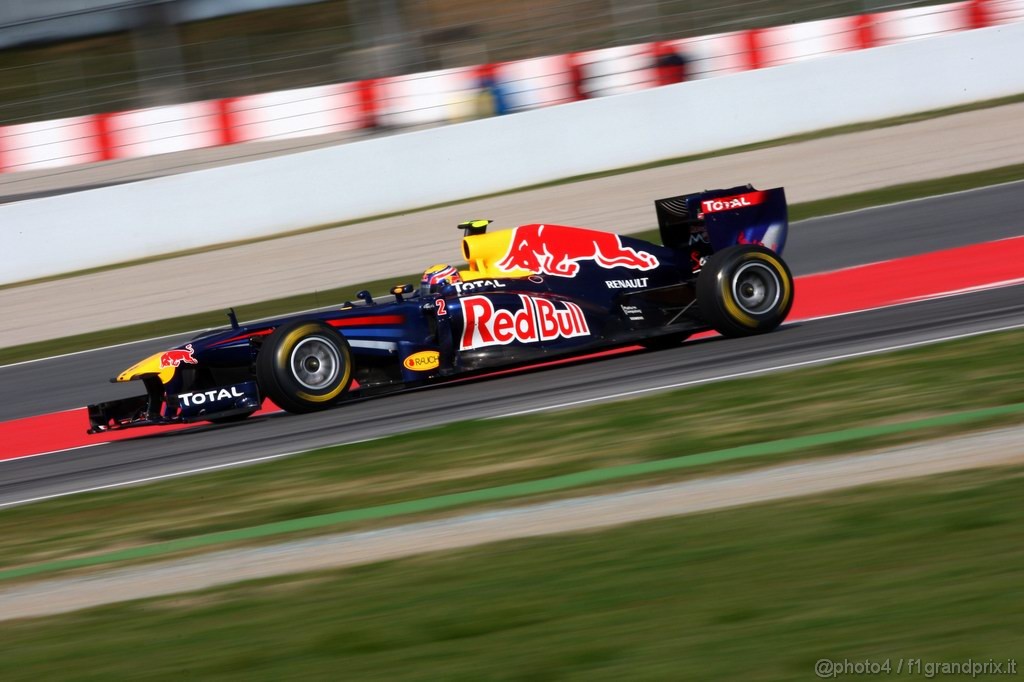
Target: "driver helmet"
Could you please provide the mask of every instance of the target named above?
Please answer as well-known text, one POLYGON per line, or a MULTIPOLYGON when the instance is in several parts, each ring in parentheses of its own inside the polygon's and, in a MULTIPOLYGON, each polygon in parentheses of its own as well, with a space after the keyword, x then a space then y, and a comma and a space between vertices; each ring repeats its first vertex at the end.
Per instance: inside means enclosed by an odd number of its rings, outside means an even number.
POLYGON ((447 264, 438 264, 432 266, 424 271, 421 281, 421 286, 420 290, 422 295, 432 294, 437 292, 446 285, 463 282, 457 268, 447 264))

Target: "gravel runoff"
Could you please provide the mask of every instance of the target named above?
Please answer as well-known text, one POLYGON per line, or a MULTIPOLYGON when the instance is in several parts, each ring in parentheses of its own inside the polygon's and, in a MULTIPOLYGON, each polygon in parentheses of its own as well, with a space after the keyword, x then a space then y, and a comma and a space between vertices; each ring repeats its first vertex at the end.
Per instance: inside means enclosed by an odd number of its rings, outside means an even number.
POLYGON ((594 530, 647 520, 829 492, 853 487, 976 468, 1024 464, 1024 427, 1014 427, 875 452, 790 463, 738 473, 705 477, 678 483, 456 516, 441 520, 400 525, 380 530, 335 534, 259 547, 219 551, 195 557, 107 571, 79 577, 58 578, 23 584, 0 591, 0 620, 46 616, 113 603, 205 589, 235 582, 393 560, 429 552, 452 550, 512 539, 594 530))
POLYGON ((459 261, 457 224, 467 218, 488 217, 500 228, 533 221, 587 226, 616 232, 631 232, 656 226, 652 199, 700 189, 750 182, 760 187, 785 186, 791 202, 804 202, 915 181, 971 172, 1024 162, 1024 107, 1022 103, 730 155, 564 185, 514 193, 456 205, 66 279, 0 290, 0 309, 5 310, 7 322, 0 331, 0 348, 248 303, 420 271, 434 262, 459 261))

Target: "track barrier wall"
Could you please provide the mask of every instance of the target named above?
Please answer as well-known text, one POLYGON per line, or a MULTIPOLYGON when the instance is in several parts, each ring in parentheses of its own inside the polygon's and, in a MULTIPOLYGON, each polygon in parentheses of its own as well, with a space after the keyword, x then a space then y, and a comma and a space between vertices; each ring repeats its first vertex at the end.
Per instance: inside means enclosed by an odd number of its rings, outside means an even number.
POLYGON ((865 49, 1024 20, 1024 0, 964 0, 957 2, 695 37, 628 45, 523 60, 441 70, 130 111, 33 122, 7 121, 0 129, 0 172, 36 171, 98 161, 136 158, 155 154, 231 144, 329 134, 357 140, 380 131, 439 125, 500 113, 525 111, 579 100, 633 92, 686 79, 697 80, 865 49), (665 59, 685 57, 685 65, 674 67, 665 59))
MULTIPOLYGON (((528 111, 513 116, 495 117, 217 168, 0 206, 0 233, 5 245, 0 284, 14 282, 220 243, 271 235, 291 230, 417 208, 577 175, 695 154, 832 127, 970 103, 1024 92, 1024 25, 1018 22, 975 30, 942 33, 936 37, 866 50, 845 51, 827 58, 796 60, 777 67, 741 70, 731 74, 528 111)), ((80 121, 75 126, 96 126, 100 135, 152 152, 169 151, 151 138, 131 135, 137 113, 101 115, 100 122, 80 121)), ((231 104, 196 103, 179 106, 204 127, 181 136, 207 140, 223 135, 222 121, 231 104)), ((179 125, 176 118, 149 114, 146 127, 179 125)), ((76 152, 84 162, 104 157, 83 148, 76 152)), ((272 105, 286 112, 290 102, 278 94, 272 105)), ((770 46, 770 30, 757 38, 770 46)), ((766 56, 764 66, 779 62, 766 56)), ((359 100, 358 90, 345 95, 359 100)))

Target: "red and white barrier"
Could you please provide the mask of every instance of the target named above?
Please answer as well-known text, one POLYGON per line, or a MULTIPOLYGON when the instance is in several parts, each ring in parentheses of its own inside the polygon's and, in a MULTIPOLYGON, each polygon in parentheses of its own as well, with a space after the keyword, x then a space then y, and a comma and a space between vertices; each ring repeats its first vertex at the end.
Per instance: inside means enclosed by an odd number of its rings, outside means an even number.
POLYGON ((775 66, 817 57, 875 46, 872 41, 864 36, 868 29, 861 16, 821 20, 762 30, 760 34, 761 62, 764 67, 775 66))
POLYGON ((434 124, 467 119, 476 115, 476 99, 479 92, 475 68, 459 68, 407 75, 385 79, 380 82, 377 91, 377 124, 387 127, 407 127, 434 124))
POLYGON ((363 115, 358 87, 354 84, 344 83, 267 93, 223 100, 223 126, 228 132, 229 142, 281 139, 354 130, 363 127, 363 115))
POLYGON ((575 63, 579 66, 581 80, 580 89, 586 98, 622 94, 652 87, 657 84, 651 43, 616 47, 577 53, 575 63))
POLYGON ((101 114, 97 116, 106 139, 102 149, 105 153, 104 158, 131 158, 213 146, 223 143, 221 120, 217 102, 207 101, 109 114, 101 114))
POLYGON ((527 110, 566 103, 577 99, 573 76, 573 67, 567 54, 508 62, 497 65, 494 71, 495 80, 501 89, 511 111, 527 110))
POLYGON ((889 45, 906 41, 932 37, 972 27, 970 7, 973 3, 968 1, 935 6, 902 9, 876 15, 875 31, 879 45, 889 45))
POLYGON ((975 15, 976 27, 982 27, 986 25, 998 25, 1011 23, 1024 20, 1024 0, 999 0, 995 1, 979 3, 975 15))
POLYGON ((628 93, 676 81, 667 66, 657 67, 658 60, 672 50, 686 58, 686 79, 694 80, 785 64, 845 52, 1024 20, 1024 0, 965 0, 953 3, 662 42, 631 45, 504 63, 435 71, 372 80, 266 93, 252 96, 0 127, 0 171, 13 172, 149 155, 211 146, 381 127, 402 128, 457 122, 494 113, 499 96, 505 111, 524 111, 589 98, 628 93))
POLYGON ((98 116, 84 116, 0 127, 0 169, 10 172, 42 169, 103 160, 102 148, 99 142, 102 136, 98 128, 98 116))

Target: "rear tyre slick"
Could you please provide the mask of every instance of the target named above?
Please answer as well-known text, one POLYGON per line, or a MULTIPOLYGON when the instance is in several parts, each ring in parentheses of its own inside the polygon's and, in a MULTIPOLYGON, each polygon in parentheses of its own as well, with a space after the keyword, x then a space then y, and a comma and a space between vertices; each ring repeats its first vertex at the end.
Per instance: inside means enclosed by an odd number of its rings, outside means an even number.
POLYGON ((709 325, 724 336, 735 337, 764 333, 775 329, 784 321, 792 306, 794 288, 792 275, 782 258, 764 247, 752 245, 739 245, 726 248, 714 254, 705 265, 698 277, 696 287, 697 300, 701 315, 709 325))
POLYGON ((263 395, 288 412, 305 413, 327 409, 344 397, 352 382, 352 365, 350 348, 343 336, 330 327, 320 322, 296 321, 281 326, 266 338, 256 360, 256 378, 263 395))

